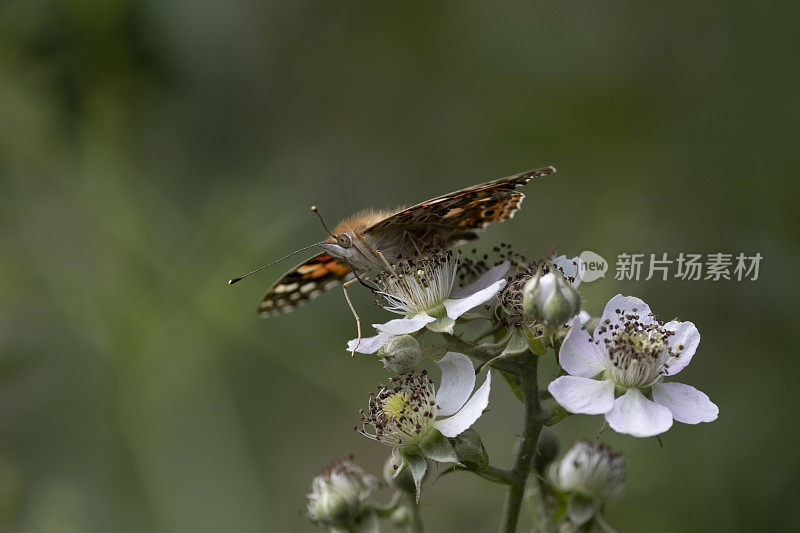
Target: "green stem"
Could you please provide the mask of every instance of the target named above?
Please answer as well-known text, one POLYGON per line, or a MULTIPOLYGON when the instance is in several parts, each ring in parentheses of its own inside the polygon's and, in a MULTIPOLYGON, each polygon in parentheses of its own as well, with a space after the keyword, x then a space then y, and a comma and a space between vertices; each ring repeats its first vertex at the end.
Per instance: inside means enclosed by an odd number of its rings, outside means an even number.
POLYGON ((369 512, 374 512, 381 518, 387 518, 399 507, 402 496, 401 491, 396 491, 388 504, 382 506, 377 504, 365 503, 364 505, 364 509, 369 512))
POLYGON ((411 513, 411 521, 408 526, 408 531, 412 533, 424 533, 424 527, 419 510, 419 507, 414 494, 406 493, 408 507, 411 513))
POLYGON ((520 376, 521 380, 521 388, 524 400, 524 412, 523 431, 513 466, 511 470, 512 483, 509 489, 501 524, 501 531, 508 533, 516 531, 522 501, 528 476, 530 472, 539 437, 543 424, 543 414, 539 403, 538 378, 538 357, 532 353, 526 352, 520 376))
POLYGON ((482 468, 477 467, 473 468, 466 468, 466 470, 495 483, 510 485, 513 480, 511 471, 487 465, 486 467, 482 468))

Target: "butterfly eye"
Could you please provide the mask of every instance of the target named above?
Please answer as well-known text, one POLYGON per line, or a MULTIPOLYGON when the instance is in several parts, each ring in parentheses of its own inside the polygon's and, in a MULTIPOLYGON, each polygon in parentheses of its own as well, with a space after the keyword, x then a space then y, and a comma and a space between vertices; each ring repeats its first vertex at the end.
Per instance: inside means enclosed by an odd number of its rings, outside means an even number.
POLYGON ((338 245, 344 248, 350 248, 352 243, 350 236, 346 233, 341 233, 336 236, 337 241, 338 245))

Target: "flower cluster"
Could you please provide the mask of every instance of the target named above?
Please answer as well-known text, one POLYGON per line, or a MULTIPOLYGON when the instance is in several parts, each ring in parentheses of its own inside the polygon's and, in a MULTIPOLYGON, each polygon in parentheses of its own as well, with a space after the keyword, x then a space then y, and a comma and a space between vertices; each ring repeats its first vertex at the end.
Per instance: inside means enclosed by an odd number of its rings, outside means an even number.
POLYGON ((598 442, 576 441, 557 462, 558 444, 552 433, 541 431, 543 425, 553 426, 571 414, 604 415, 606 423, 616 432, 637 437, 651 437, 666 432, 675 421, 691 424, 716 420, 719 408, 703 393, 689 385, 668 381, 688 365, 698 349, 700 335, 693 322, 660 322, 645 302, 631 296, 615 295, 606 305, 601 317, 591 318, 582 307, 579 258, 551 255, 530 263, 503 244, 497 261, 490 266, 487 256, 474 262, 448 250, 427 250, 418 257, 398 260, 370 278, 381 308, 401 317, 374 324, 376 335, 348 341, 348 349, 378 358, 393 375, 370 396, 355 428, 364 437, 392 448, 383 470, 388 486, 396 490, 396 497, 385 508, 364 502, 376 486, 375 480, 347 461, 335 463, 315 480, 308 498, 308 514, 316 523, 356 531, 387 516, 395 525, 419 530, 418 500, 431 463, 443 463, 440 476, 466 470, 489 481, 511 486, 504 522, 518 515, 522 491, 531 472, 538 472, 537 493, 546 530, 574 530, 609 529, 602 515, 604 505, 622 492, 625 481, 625 456, 598 442), (527 422, 513 469, 493 467, 475 424, 488 407, 493 372, 500 372, 525 406, 527 422), (537 377, 538 361, 553 349, 560 373, 542 392, 537 377), (442 374, 437 381, 424 366, 434 363, 442 374), (477 390, 477 375, 487 373, 477 390))

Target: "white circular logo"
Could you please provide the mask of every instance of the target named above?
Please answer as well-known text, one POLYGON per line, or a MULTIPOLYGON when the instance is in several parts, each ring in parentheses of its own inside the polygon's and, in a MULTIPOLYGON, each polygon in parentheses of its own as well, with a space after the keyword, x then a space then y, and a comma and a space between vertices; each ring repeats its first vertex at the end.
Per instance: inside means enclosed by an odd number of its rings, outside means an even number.
POLYGON ((583 252, 579 255, 578 268, 578 275, 583 282, 591 282, 604 277, 608 269, 608 263, 603 257, 596 253, 588 250, 583 252))

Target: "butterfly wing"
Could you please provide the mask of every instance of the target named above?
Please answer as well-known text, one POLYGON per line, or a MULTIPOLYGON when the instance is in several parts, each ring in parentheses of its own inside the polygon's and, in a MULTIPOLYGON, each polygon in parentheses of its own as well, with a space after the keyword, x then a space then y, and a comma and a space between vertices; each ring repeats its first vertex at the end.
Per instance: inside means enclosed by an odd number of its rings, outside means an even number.
POLYGON ((515 189, 519 186, 524 185, 534 178, 556 173, 556 168, 548 166, 480 184, 437 197, 403 210, 382 220, 366 229, 364 233, 378 233, 382 231, 403 230, 410 234, 419 241, 428 244, 450 246, 461 241, 472 240, 478 237, 478 231, 490 224, 511 218, 519 208, 525 195, 515 189))
POLYGON ((325 291, 329 290, 351 274, 351 270, 328 253, 322 252, 312 257, 292 268, 270 287, 259 304, 257 310, 262 317, 269 317, 277 314, 289 312, 313 299, 325 291))

